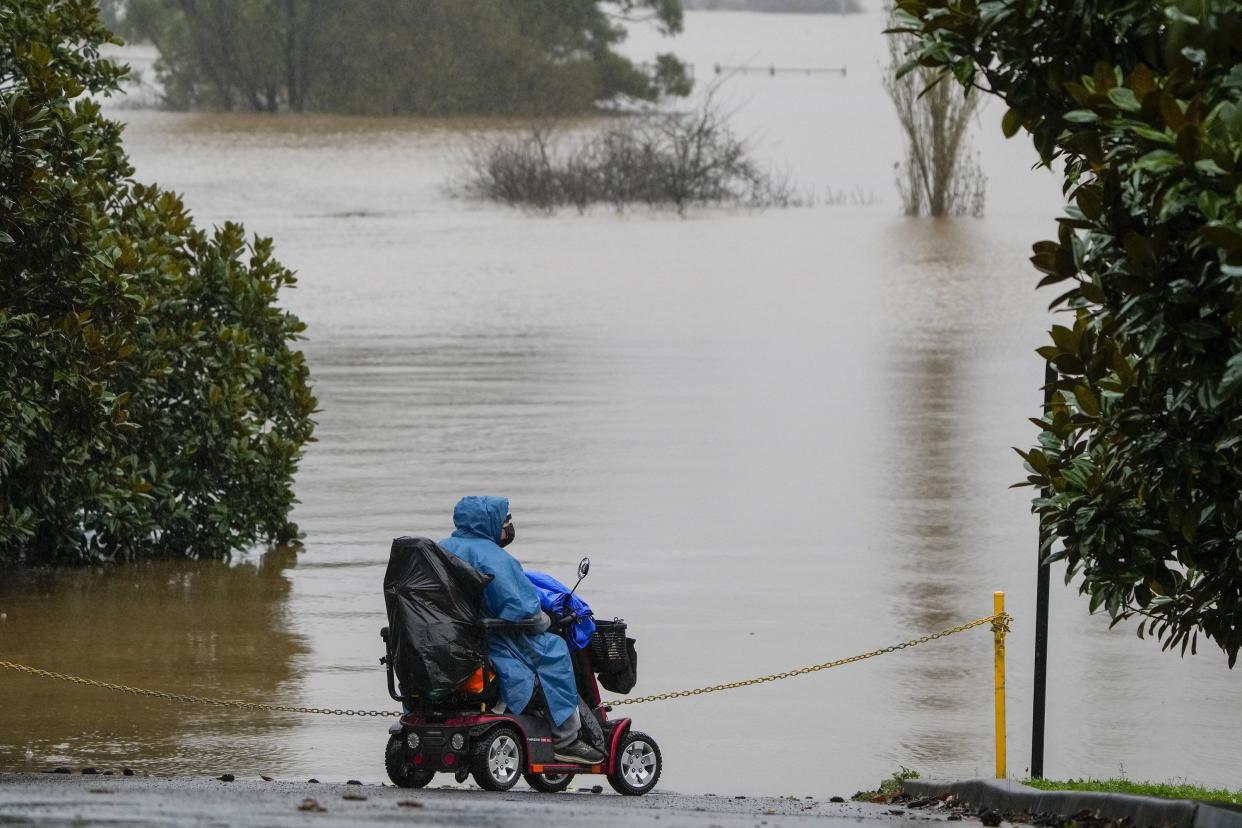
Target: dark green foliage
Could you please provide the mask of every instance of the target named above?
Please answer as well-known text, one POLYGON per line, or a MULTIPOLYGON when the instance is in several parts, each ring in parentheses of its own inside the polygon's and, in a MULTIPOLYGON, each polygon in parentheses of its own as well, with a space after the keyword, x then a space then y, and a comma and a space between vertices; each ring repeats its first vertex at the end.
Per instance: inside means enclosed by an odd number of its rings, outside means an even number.
POLYGON ((1039 350, 1061 373, 1050 415, 1035 422, 1042 430, 1038 447, 1025 453, 1030 484, 1048 489, 1036 502, 1053 560, 1067 560, 1069 576, 1080 573, 1093 610, 1104 607, 1116 622, 1138 615, 1138 635, 1154 634, 1168 647, 1195 648, 1199 633, 1223 648, 1232 667, 1242 644, 1242 220, 1242 177, 1242 4, 1233 0, 1167 3, 1076 0, 899 0, 900 25, 919 38, 915 61, 944 68, 961 82, 1001 96, 1011 108, 1002 122, 1007 135, 1025 127, 1045 163, 1062 162, 1069 205, 1056 240, 1036 243, 1032 262, 1046 277, 1040 282, 1066 288, 1052 305, 1073 314, 1073 322, 1052 328, 1052 343, 1039 350))
POLYGON ((293 275, 272 258, 270 240, 246 242, 242 228, 230 223, 209 236, 195 228, 176 195, 132 182, 117 123, 105 119, 91 96, 113 91, 124 70, 99 58, 98 47, 111 39, 90 0, 6 0, 0 14, 0 564, 102 561, 161 556, 220 556, 260 540, 284 541, 297 536, 289 521, 291 479, 302 445, 311 437, 313 405, 302 355, 289 347, 304 325, 272 304, 280 287, 294 284, 293 275))
POLYGON ((651 100, 662 94, 687 95, 689 87, 685 66, 670 55, 660 55, 651 70, 644 71, 612 49, 625 38, 624 19, 647 19, 669 34, 681 30, 683 10, 677 0, 333 0, 130 0, 123 23, 126 36, 153 41, 162 54, 157 69, 170 105, 178 107, 244 108, 263 111, 282 109, 383 114, 548 113, 577 112, 621 96, 651 100))

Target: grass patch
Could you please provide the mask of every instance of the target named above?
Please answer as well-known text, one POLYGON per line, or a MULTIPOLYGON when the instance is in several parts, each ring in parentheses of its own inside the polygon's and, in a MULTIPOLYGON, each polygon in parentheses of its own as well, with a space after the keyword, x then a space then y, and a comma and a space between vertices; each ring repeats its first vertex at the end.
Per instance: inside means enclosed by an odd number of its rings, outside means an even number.
POLYGON ((879 797, 883 797, 886 801, 890 801, 895 797, 901 794, 903 789, 903 783, 907 780, 920 778, 920 773, 901 765, 899 769, 881 782, 877 790, 869 791, 859 791, 850 798, 855 801, 873 801, 879 797))
POLYGON ((1191 784, 1184 780, 1162 783, 1144 782, 1115 778, 1103 780, 1090 779, 1082 780, 1070 780, 1024 779, 1023 784, 1043 790, 1068 790, 1134 794, 1174 799, 1188 799, 1218 801, 1242 806, 1242 790, 1210 789, 1191 784))

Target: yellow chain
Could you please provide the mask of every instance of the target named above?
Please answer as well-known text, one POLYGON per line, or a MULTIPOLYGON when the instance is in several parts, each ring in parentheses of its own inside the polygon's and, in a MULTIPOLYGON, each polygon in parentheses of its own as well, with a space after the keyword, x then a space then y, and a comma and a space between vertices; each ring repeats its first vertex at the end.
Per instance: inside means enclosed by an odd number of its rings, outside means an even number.
MULTIPOLYGON (((900 644, 837 660, 764 676, 712 686, 605 702, 612 706, 629 705, 698 695, 781 680, 849 664, 922 644, 991 623, 993 631, 1003 636, 1009 632, 1012 617, 1005 612, 985 617, 933 634, 914 639, 900 644)), ((204 697, 150 690, 106 682, 35 668, 9 661, 0 661, 0 667, 37 676, 136 695, 178 702, 254 710, 311 714, 354 716, 390 716, 401 715, 397 711, 318 708, 291 706, 204 697)))
POLYGON ((816 672, 853 663, 922 644, 991 623, 994 631, 1003 636, 1008 633, 1012 617, 1004 612, 982 618, 933 634, 914 639, 900 644, 845 658, 764 676, 733 682, 692 689, 624 699, 606 701, 605 704, 613 706, 640 704, 648 702, 702 695, 719 691, 761 684, 816 672))
POLYGON ((37 676, 126 693, 172 701, 252 710, 350 716, 393 716, 400 715, 398 711, 371 710, 355 710, 301 707, 203 697, 151 690, 110 683, 31 667, 7 661, 0 661, 0 668, 6 668, 37 676))

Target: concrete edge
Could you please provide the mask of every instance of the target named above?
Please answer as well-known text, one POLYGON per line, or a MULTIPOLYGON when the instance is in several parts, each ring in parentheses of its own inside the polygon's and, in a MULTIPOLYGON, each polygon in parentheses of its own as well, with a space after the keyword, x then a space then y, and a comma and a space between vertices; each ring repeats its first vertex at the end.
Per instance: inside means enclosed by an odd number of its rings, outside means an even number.
POLYGON ((1242 809, 1226 805, 1188 800, 1174 800, 1129 794, 1077 791, 1045 791, 1030 787, 1014 780, 973 779, 960 781, 906 780, 903 784, 904 793, 915 796, 939 796, 950 792, 966 804, 979 808, 989 808, 1002 812, 1019 812, 1070 816, 1085 810, 1110 819, 1124 819, 1137 828, 1242 828, 1242 809))

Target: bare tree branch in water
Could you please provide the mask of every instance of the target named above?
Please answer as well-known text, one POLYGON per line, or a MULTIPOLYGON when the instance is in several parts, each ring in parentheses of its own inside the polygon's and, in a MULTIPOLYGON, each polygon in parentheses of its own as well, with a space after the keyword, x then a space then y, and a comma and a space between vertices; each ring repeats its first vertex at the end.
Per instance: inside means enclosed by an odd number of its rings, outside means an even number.
POLYGON ((748 144, 731 131, 726 117, 708 96, 700 107, 692 111, 627 117, 605 127, 565 137, 546 124, 533 125, 525 134, 478 138, 467 155, 464 181, 455 188, 461 194, 544 211, 570 205, 582 212, 594 204, 609 204, 619 210, 630 204, 673 208, 680 212, 693 205, 795 206, 808 200, 785 179, 762 169, 753 158, 748 144))
POLYGON ((986 178, 974 153, 970 150, 967 132, 978 105, 979 96, 966 94, 955 84, 938 82, 939 71, 918 66, 898 79, 898 72, 907 59, 906 54, 912 42, 907 34, 890 34, 888 40, 890 61, 884 74, 885 88, 894 104, 905 137, 906 157, 898 166, 897 183, 906 215, 957 216, 965 215, 982 216, 985 208, 986 178))

